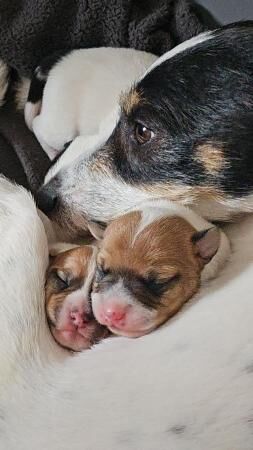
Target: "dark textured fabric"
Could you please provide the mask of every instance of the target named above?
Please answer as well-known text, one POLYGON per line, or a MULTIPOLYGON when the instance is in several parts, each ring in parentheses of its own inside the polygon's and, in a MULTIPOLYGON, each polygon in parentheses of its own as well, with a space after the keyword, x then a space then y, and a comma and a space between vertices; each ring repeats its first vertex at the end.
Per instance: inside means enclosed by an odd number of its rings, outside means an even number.
POLYGON ((16 112, 13 105, 6 104, 0 111, 0 171, 7 177, 28 188, 35 193, 43 181, 44 176, 50 165, 50 161, 40 146, 35 137, 26 126, 24 120, 23 116, 20 112, 16 112))
POLYGON ((27 179, 22 166, 19 159, 14 150, 11 144, 6 141, 3 136, 0 135, 0 163, 1 173, 10 179, 28 188, 29 186, 27 179))
POLYGON ((46 0, 0 0, 0 56, 23 75, 29 75, 42 58, 59 49, 66 48, 105 46, 129 47, 152 52, 159 55, 181 42, 197 34, 205 29, 205 25, 199 18, 195 7, 186 0, 46 0))
MULTIPOLYGON (((59 49, 104 46, 130 47, 151 52, 160 55, 185 40, 214 25, 213 20, 194 4, 184 0, 29 0, 0 0, 0 57, 21 75, 30 76, 32 71, 44 57, 59 49)), ((35 190, 43 175, 48 162, 46 157, 18 114, 7 108, 0 111, 0 170, 18 181, 22 180, 35 190), (6 167, 6 155, 8 151, 10 161, 10 174, 6 167), (20 162, 20 169, 14 173, 17 166, 16 154, 20 162), (9 151, 10 146, 13 151, 9 151)))

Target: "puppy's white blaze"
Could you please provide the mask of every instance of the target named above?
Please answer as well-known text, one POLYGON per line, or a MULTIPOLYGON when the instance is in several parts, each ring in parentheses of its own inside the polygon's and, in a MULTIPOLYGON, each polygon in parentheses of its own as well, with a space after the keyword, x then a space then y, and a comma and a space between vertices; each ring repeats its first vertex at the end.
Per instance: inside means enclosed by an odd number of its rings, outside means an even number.
POLYGON ((153 222, 163 217, 172 217, 176 216, 184 219, 190 223, 197 231, 212 227, 212 226, 208 221, 201 217, 193 211, 186 207, 173 201, 168 200, 164 198, 150 198, 141 203, 139 206, 137 204, 136 210, 140 210, 142 214, 142 218, 138 228, 136 232, 137 235, 142 232, 145 228, 153 222))
POLYGON ((92 245, 88 247, 91 247, 93 251, 88 266, 87 270, 87 274, 86 279, 84 285, 85 293, 86 291, 88 295, 89 293, 90 287, 95 273, 96 267, 96 258, 98 250, 96 246, 92 245))
POLYGON ((164 62, 172 58, 178 54, 188 49, 196 46, 201 43, 206 41, 212 39, 214 35, 214 31, 208 31, 200 34, 178 45, 164 54, 153 63, 147 70, 141 79, 142 79, 155 68, 160 65, 164 62))
MULTIPOLYGON (((198 231, 204 230, 213 227, 213 225, 203 218, 198 215, 193 211, 186 207, 166 199, 150 199, 141 204, 140 209, 142 217, 133 239, 132 246, 139 234, 149 225, 158 220, 164 217, 180 217, 184 219, 194 227, 198 231)), ((222 230, 220 230, 221 239, 218 251, 208 264, 207 263, 202 272, 202 281, 205 281, 214 277, 217 275, 218 271, 222 269, 230 254, 230 246, 228 238, 222 230)))
POLYGON ((89 297, 90 292, 90 288, 93 278, 95 272, 96 264, 96 257, 97 251, 96 247, 92 246, 93 252, 88 265, 87 270, 87 274, 84 280, 83 286, 66 297, 62 308, 59 315, 59 322, 57 326, 60 329, 64 324, 66 316, 66 313, 71 306, 76 306, 81 304, 85 307, 86 304, 89 297))
POLYGON ((135 302, 133 297, 130 294, 126 288, 124 287, 123 280, 120 278, 117 282, 112 284, 108 289, 101 293, 92 293, 91 295, 92 299, 92 303, 93 301, 95 310, 96 308, 97 303, 101 301, 105 302, 110 299, 117 299, 117 304, 126 305, 134 305, 135 302))

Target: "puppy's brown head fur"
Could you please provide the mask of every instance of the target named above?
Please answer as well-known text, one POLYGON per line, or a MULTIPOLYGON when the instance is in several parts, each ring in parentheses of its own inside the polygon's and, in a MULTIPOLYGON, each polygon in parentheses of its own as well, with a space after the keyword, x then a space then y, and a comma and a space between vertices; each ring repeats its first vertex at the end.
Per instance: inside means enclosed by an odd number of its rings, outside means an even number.
POLYGON ((66 251, 49 258, 51 259, 47 274, 45 289, 46 297, 46 310, 48 317, 52 323, 55 323, 58 309, 63 303, 66 296, 80 288, 83 284, 88 274, 88 267, 93 251, 92 247, 88 246, 83 246, 66 251))
POLYGON ((92 266, 92 259, 94 256, 94 248, 91 246, 82 246, 60 253, 52 258, 47 272, 45 289, 46 311, 47 316, 52 333, 56 340, 63 346, 78 351, 89 347, 107 334, 105 328, 98 324, 95 320, 92 311, 89 298, 92 279, 94 272, 94 263, 92 266))
MULTIPOLYGON (((99 305, 110 303, 112 308, 113 301, 110 301, 109 297, 124 297, 130 306, 129 315, 135 312, 137 317, 145 310, 145 318, 138 331, 136 327, 136 318, 130 319, 128 326, 126 319, 120 334, 131 335, 132 331, 143 332, 154 328, 162 323, 179 310, 185 302, 191 298, 198 290, 200 283, 201 272, 210 255, 208 248, 204 249, 203 241, 206 237, 200 235, 192 225, 181 217, 160 217, 142 229, 141 212, 131 212, 111 223, 106 230, 97 259, 98 270, 94 285, 93 302, 93 308, 96 318, 101 321, 99 314, 99 305), (117 292, 113 287, 117 285, 117 292)), ((110 327, 111 331, 115 332, 114 326, 110 327)), ((116 301, 117 305, 123 301, 116 301)))

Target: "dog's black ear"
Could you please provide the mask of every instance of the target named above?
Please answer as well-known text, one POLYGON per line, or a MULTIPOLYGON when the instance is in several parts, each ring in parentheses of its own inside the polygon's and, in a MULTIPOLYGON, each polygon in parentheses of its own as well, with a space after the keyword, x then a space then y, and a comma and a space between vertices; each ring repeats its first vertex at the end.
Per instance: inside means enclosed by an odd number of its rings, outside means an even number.
POLYGON ((88 229, 93 237, 97 240, 102 240, 103 238, 106 227, 106 224, 96 221, 90 221, 92 222, 88 222, 88 229))
POLYGON ((200 256, 205 265, 212 259, 219 249, 221 236, 218 227, 213 227, 211 228, 200 231, 194 233, 192 237, 192 241, 195 246, 197 251, 197 255, 200 256))

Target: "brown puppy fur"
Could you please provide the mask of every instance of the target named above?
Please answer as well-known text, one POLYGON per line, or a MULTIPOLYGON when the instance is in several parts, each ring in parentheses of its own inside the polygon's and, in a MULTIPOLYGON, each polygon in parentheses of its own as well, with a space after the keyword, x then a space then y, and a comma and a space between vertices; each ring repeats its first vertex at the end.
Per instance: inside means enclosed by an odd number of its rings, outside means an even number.
POLYGON ((52 334, 58 343, 67 348, 77 351, 89 348, 90 347, 108 334, 107 330, 102 326, 97 323, 93 316, 90 301, 90 294, 91 284, 94 272, 94 267, 95 249, 91 246, 82 246, 60 253, 52 258, 47 273, 45 289, 46 299, 46 312, 52 334))
POLYGON ((92 304, 94 315, 100 323, 107 325, 113 333, 134 337, 145 334, 163 323, 180 309, 199 289, 202 271, 205 266, 218 251, 221 240, 220 230, 210 225, 204 232, 195 229, 190 222, 184 218, 176 215, 168 216, 158 216, 142 227, 142 214, 139 210, 127 214, 113 221, 106 229, 97 258, 97 270, 92 295, 92 304))

